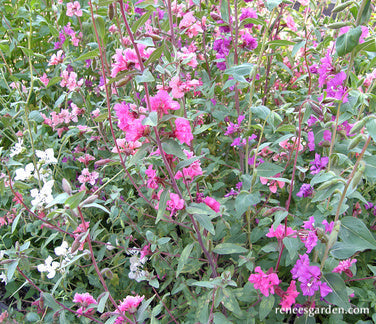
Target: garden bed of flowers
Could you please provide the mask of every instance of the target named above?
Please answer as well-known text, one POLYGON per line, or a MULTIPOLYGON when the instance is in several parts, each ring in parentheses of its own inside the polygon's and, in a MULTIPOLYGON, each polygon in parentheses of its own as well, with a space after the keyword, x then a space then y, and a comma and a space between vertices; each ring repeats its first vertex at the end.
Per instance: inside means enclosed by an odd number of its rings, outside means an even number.
POLYGON ((376 323, 376 154, 376 27, 375 4, 372 0, 338 0, 329 7, 328 1, 252 0, 95 0, 89 1, 44 0, 0 0, 0 235, 1 323, 338 323, 376 323))

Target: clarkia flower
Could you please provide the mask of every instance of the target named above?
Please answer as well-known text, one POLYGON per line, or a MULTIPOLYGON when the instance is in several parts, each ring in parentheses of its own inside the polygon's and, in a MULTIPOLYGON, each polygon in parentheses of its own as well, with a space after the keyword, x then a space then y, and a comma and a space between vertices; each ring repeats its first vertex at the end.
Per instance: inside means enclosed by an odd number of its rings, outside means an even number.
POLYGON ((255 274, 251 274, 248 280, 250 282, 254 284, 254 289, 259 289, 262 294, 267 297, 271 294, 275 294, 274 287, 275 286, 277 286, 280 282, 277 274, 276 273, 272 273, 268 274, 264 273, 258 265, 255 269, 255 274))

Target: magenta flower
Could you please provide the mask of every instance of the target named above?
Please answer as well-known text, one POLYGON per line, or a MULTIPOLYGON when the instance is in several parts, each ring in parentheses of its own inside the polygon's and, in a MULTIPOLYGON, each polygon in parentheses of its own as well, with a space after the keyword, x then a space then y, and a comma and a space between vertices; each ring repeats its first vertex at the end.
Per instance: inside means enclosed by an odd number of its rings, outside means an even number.
POLYGON ((248 280, 250 282, 254 284, 254 289, 259 289, 262 294, 268 298, 269 294, 274 294, 274 286, 277 286, 280 282, 277 274, 276 273, 272 273, 268 274, 264 273, 258 265, 255 269, 256 274, 251 274, 248 280))
POLYGON ((90 315, 91 314, 95 312, 95 309, 92 308, 88 310, 86 310, 89 305, 94 304, 95 304, 96 306, 97 302, 89 293, 84 293, 82 294, 76 293, 74 297, 73 302, 78 303, 82 306, 76 311, 80 314, 90 315))
MULTIPOLYGON (((144 298, 144 296, 141 297, 137 295, 135 296, 127 296, 120 304, 118 308, 123 313, 127 312, 131 314, 132 314, 136 313, 137 309, 137 308, 144 298)), ((124 322, 124 318, 120 316, 116 318, 115 324, 120 324, 124 322)), ((118 311, 115 312, 118 313, 118 311)))
POLYGON ((189 121, 183 118, 176 118, 175 121, 176 129, 174 133, 176 137, 181 143, 185 143, 188 145, 190 145, 193 138, 190 123, 189 121))
POLYGON ((354 276, 353 275, 352 271, 350 269, 351 265, 357 262, 357 260, 355 259, 348 259, 346 260, 340 261, 338 266, 333 269, 332 272, 336 273, 340 273, 345 272, 346 275, 350 277, 354 276))
POLYGON ((220 203, 213 198, 211 197, 206 197, 205 196, 204 203, 217 213, 220 212, 220 203))
POLYGON ((296 282, 293 280, 292 280, 289 287, 288 287, 287 291, 283 294, 280 304, 282 308, 282 310, 286 310, 291 308, 291 307, 295 302, 296 297, 300 294, 299 293, 296 288, 296 282))
POLYGON ((314 134, 311 130, 309 133, 308 131, 308 145, 309 151, 314 151, 315 149, 315 141, 314 134))
POLYGON ((273 225, 269 228, 269 232, 265 235, 270 238, 274 237, 278 239, 276 240, 283 240, 284 237, 290 236, 292 237, 296 237, 296 231, 294 231, 291 227, 287 227, 286 234, 285 236, 285 226, 281 224, 280 223, 274 231, 273 225))
POLYGON ((159 90, 157 94, 153 97, 150 98, 151 110, 153 111, 157 111, 159 116, 161 116, 164 114, 168 114, 169 110, 176 110, 180 109, 180 104, 177 102, 173 101, 173 100, 165 90, 159 90))
POLYGON ((170 200, 167 201, 167 210, 171 210, 171 215, 175 213, 176 210, 180 210, 184 208, 184 199, 180 199, 179 195, 174 193, 170 193, 170 200))
POLYGON ((323 157, 321 158, 320 154, 317 153, 316 152, 314 161, 311 161, 310 164, 312 164, 311 169, 310 167, 311 172, 310 173, 314 175, 314 174, 318 174, 320 171, 325 169, 329 161, 329 157, 323 157))
MULTIPOLYGON (((242 9, 242 12, 239 18, 240 21, 242 21, 248 18, 253 18, 257 19, 257 12, 252 9, 248 7, 242 9)), ((252 28, 254 24, 250 23, 249 24, 245 24, 244 27, 248 28, 252 28)))
POLYGON ((313 193, 313 189, 310 184, 303 184, 300 189, 298 193, 296 195, 299 197, 310 197, 313 193))

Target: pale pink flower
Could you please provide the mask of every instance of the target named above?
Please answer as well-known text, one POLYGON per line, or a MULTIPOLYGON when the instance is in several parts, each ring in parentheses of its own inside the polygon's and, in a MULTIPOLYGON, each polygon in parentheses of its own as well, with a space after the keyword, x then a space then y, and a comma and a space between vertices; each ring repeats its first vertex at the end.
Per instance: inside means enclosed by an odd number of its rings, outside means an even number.
POLYGON ((292 31, 296 32, 297 30, 293 17, 290 15, 288 15, 285 19, 287 25, 292 31))
POLYGON ((196 18, 194 17, 192 12, 189 12, 185 14, 179 25, 180 30, 181 29, 189 27, 196 22, 196 18))
POLYGON ((72 17, 74 15, 78 16, 76 17, 81 17, 82 15, 82 11, 80 5, 81 4, 77 1, 74 1, 74 3, 68 3, 67 6, 67 10, 66 15, 70 17, 72 17))
POLYGON ((64 53, 63 50, 59 50, 57 53, 52 55, 51 57, 48 65, 50 66, 51 65, 58 65, 58 64, 63 62, 63 57, 64 53))
POLYGON ((276 240, 282 241, 284 237, 288 237, 287 236, 292 237, 296 237, 296 231, 289 227, 288 226, 286 231, 285 230, 285 226, 281 224, 276 227, 275 231, 273 225, 270 227, 269 232, 265 235, 270 238, 274 237, 278 239, 276 240), (286 236, 285 233, 285 231, 286 232, 286 236))
POLYGON ((92 185, 94 185, 99 176, 99 173, 95 171, 94 170, 91 174, 88 169, 89 168, 84 168, 86 169, 83 169, 81 174, 78 178, 78 181, 83 184, 88 182, 92 185))
MULTIPOLYGON (((277 191, 277 183, 280 189, 284 188, 285 182, 274 180, 270 180, 260 176, 260 182, 264 185, 268 185, 269 189, 272 193, 276 193, 277 191)), ((279 177, 280 174, 277 174, 273 177, 279 177)))
POLYGON ((81 305, 81 306, 77 311, 77 313, 81 314, 90 315, 94 313, 96 309, 92 308, 88 309, 90 310, 86 310, 89 305, 94 304, 95 304, 96 306, 97 302, 89 293, 80 294, 76 293, 74 297, 73 302, 82 304, 81 305))
POLYGON ((49 80, 46 73, 44 73, 43 76, 42 76, 39 78, 42 83, 47 87, 47 86, 49 82, 49 80))

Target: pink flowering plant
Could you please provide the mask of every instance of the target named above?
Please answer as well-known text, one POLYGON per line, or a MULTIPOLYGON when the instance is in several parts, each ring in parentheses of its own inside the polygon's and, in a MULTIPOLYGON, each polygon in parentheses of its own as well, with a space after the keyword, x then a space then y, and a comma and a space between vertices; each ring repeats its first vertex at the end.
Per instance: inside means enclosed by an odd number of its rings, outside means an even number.
POLYGON ((18 323, 322 323, 371 323, 376 321, 375 267, 376 235, 376 81, 375 4, 372 0, 327 2, 270 0, 212 0, 24 1, 1 1, 0 55, 0 127, 0 275, 3 294, 1 302, 9 308, 0 317, 18 323), (336 307, 344 312, 315 312, 336 307))

